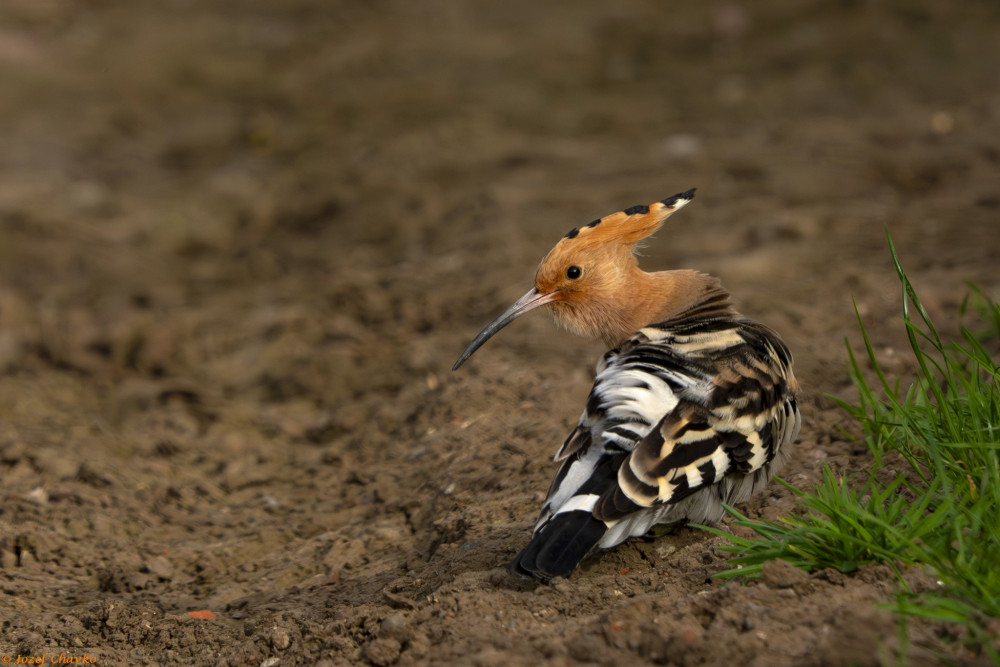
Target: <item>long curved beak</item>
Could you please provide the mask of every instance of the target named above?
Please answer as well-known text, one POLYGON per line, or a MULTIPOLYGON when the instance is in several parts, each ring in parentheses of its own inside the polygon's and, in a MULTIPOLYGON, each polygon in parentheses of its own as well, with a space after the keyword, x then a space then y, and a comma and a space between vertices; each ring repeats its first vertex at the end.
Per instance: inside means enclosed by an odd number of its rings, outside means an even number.
POLYGON ((514 303, 506 310, 484 328, 464 350, 451 370, 456 370, 480 347, 489 339, 516 318, 540 306, 550 303, 558 298, 558 292, 542 293, 534 288, 514 303))

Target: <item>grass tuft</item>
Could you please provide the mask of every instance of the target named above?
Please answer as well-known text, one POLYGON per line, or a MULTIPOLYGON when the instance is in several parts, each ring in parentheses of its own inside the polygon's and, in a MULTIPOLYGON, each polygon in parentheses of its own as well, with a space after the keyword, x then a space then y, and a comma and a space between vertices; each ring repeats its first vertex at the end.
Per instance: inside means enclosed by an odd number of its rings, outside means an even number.
POLYGON ((781 558, 807 571, 830 567, 848 573, 866 564, 884 563, 897 574, 900 593, 893 608, 902 615, 962 624, 967 645, 1000 663, 997 639, 1000 615, 1000 364, 1000 305, 975 288, 961 306, 961 317, 975 311, 982 325, 976 332, 962 325, 959 340, 944 343, 902 267, 888 232, 889 251, 903 291, 903 321, 918 371, 916 381, 905 390, 883 372, 862 321, 858 318, 867 363, 874 372, 874 382, 867 379, 859 360, 848 346, 851 377, 859 392, 858 405, 837 401, 861 423, 875 466, 859 486, 837 476, 825 465, 822 484, 810 493, 794 490, 804 513, 773 521, 752 520, 727 506, 737 525, 752 530, 753 538, 737 537, 713 527, 703 528, 732 542, 723 548, 737 555, 730 562, 737 566, 716 577, 757 576, 766 561, 781 558), (909 589, 901 571, 914 566, 928 568, 942 585, 937 589, 917 593, 909 589))

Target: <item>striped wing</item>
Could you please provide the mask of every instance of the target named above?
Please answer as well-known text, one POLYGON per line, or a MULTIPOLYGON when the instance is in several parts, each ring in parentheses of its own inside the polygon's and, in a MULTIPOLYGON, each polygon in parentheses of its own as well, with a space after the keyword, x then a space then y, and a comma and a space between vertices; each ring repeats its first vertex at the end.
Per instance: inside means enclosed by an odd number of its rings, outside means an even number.
POLYGON ((619 350, 608 353, 600 364, 583 416, 556 456, 563 463, 549 491, 531 541, 507 566, 513 574, 544 579, 569 575, 590 550, 614 546, 629 537, 646 533, 653 525, 683 520, 716 521, 723 515, 722 502, 741 503, 766 484, 772 472, 782 464, 800 427, 789 353, 775 333, 753 321, 738 319, 728 312, 713 316, 703 313, 643 329, 619 350))
MULTIPOLYGON (((610 525, 644 509, 677 503, 728 476, 748 476, 774 460, 782 444, 795 438, 799 422, 794 397, 795 386, 788 349, 770 329, 750 320, 727 318, 688 318, 645 328, 619 351, 610 353, 602 360, 583 417, 556 457, 564 462, 550 489, 536 531, 556 513, 586 509, 610 525)), ((610 546, 637 531, 622 527, 600 545, 610 546)))
MULTIPOLYGON (((753 475, 775 461, 782 446, 794 440, 799 431, 800 419, 795 399, 796 383, 791 371, 791 358, 783 342, 770 329, 750 320, 737 320, 730 329, 703 336, 701 352, 695 355, 694 365, 713 369, 710 383, 682 393, 677 405, 642 440, 619 469, 616 485, 605 490, 594 509, 595 516, 606 521, 620 519, 642 509, 658 505, 679 503, 703 489, 726 479, 730 483, 720 485, 716 499, 726 502, 741 502, 749 496, 738 482, 746 480, 752 487, 759 477, 753 475)), ((712 516, 690 516, 686 518, 715 520, 712 516)), ((716 502, 711 504, 713 511, 722 510, 716 502)))

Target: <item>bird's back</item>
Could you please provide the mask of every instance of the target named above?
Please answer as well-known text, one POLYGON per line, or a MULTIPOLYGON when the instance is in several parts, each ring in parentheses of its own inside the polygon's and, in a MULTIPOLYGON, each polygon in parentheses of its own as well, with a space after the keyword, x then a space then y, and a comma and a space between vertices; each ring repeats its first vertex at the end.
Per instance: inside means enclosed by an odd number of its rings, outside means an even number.
POLYGON ((555 457, 562 463, 543 507, 530 544, 510 563, 512 572, 544 578, 568 575, 590 550, 614 546, 629 537, 644 534, 655 524, 683 521, 712 522, 723 517, 723 504, 746 502, 784 464, 800 425, 791 355, 776 332, 729 309, 727 299, 710 297, 678 317, 645 327, 616 350, 609 351, 597 366, 597 375, 581 419, 555 457))

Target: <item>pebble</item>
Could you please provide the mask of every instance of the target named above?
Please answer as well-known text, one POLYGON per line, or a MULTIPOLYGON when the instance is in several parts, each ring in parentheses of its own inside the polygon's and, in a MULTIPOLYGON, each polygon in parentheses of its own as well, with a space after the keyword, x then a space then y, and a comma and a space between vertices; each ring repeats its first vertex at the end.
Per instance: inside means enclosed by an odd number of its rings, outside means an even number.
POLYGON ((657 554, 661 559, 665 559, 677 551, 677 546, 670 544, 665 544, 656 548, 657 554))
POLYGON ((288 648, 291 642, 290 636, 287 630, 283 628, 275 626, 270 629, 268 638, 271 646, 277 650, 284 650, 288 648))
POLYGON ((23 495, 24 499, 40 505, 44 505, 48 503, 49 497, 47 491, 40 486, 36 486, 29 492, 23 495))
POLYGON ((394 614, 386 617, 382 620, 378 634, 379 638, 395 639, 401 642, 407 640, 409 633, 409 628, 406 620, 402 615, 394 614))
POLYGON ((777 559, 768 562, 764 564, 761 574, 761 582, 768 587, 774 589, 782 589, 791 588, 805 583, 809 581, 809 574, 784 560, 777 559))
POLYGON ((366 660, 379 667, 383 667, 391 664, 398 660, 402 647, 399 641, 389 638, 377 638, 364 645, 362 651, 362 655, 366 660))
POLYGON ((147 571, 152 574, 163 580, 171 580, 174 570, 173 565, 165 558, 161 556, 154 556, 147 559, 144 564, 147 571))

